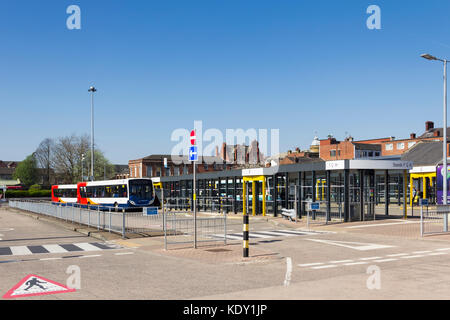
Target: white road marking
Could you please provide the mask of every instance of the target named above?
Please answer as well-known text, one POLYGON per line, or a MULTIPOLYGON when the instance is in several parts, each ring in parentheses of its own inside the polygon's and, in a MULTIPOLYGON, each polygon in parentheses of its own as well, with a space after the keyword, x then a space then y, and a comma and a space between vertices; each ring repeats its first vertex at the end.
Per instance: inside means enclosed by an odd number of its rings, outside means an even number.
POLYGON ((416 251, 412 253, 416 254, 430 253, 433 251, 416 251))
MULTIPOLYGON (((242 240, 242 236, 236 236, 230 235, 226 235, 226 238, 232 240, 242 240)), ((222 237, 223 239, 223 236, 222 237)))
POLYGON ((445 255, 449 253, 446 252, 437 252, 428 254, 430 256, 441 255, 445 255))
POLYGON ((368 257, 366 258, 360 258, 360 260, 365 260, 363 261, 367 260, 371 260, 380 259, 383 257, 368 257))
POLYGON ((441 248, 439 249, 434 250, 436 251, 445 251, 450 250, 450 248, 441 248))
POLYGON ((118 253, 115 253, 115 255, 127 255, 134 254, 134 252, 122 252, 118 253))
POLYGON ((307 264, 298 264, 298 266, 303 267, 315 266, 319 265, 323 265, 325 263, 311 263, 307 264))
MULTIPOLYGON (((273 236, 297 236, 293 234, 279 233, 272 231, 256 231, 258 233, 266 234, 268 235, 272 235, 267 237, 271 238, 273 236)), ((255 235, 255 233, 250 233, 250 235, 255 235)))
POLYGON ((57 257, 53 258, 44 258, 40 259, 41 261, 54 260, 58 260, 63 258, 61 257, 57 257))
POLYGON ((409 255, 406 253, 399 253, 397 254, 392 254, 386 255, 389 257, 396 257, 409 255))
POLYGON ((424 257, 424 255, 412 255, 410 256, 406 256, 400 257, 404 259, 416 258, 420 257, 424 257))
POLYGON ((84 255, 79 258, 85 258, 98 257, 102 255, 100 255, 84 255))
POLYGON ((12 246, 14 247, 10 247, 11 251, 12 251, 12 255, 31 255, 32 253, 28 248, 27 246, 12 246))
POLYGON ((360 251, 374 250, 377 249, 390 248, 394 246, 388 245, 377 244, 369 243, 352 242, 342 241, 326 240, 316 239, 306 239, 306 240, 333 245, 338 246, 340 246, 360 251))
POLYGON ((395 258, 391 258, 389 259, 384 259, 374 260, 374 262, 387 262, 399 260, 395 258))
POLYGON ((349 263, 343 264, 347 266, 353 265, 357 265, 366 264, 369 262, 352 262, 354 263, 349 263))
POLYGON ((292 268, 292 259, 289 257, 287 257, 286 260, 286 266, 287 268, 285 277, 284 286, 289 286, 291 280, 292 268))
POLYGON ((344 263, 353 262, 353 260, 339 260, 341 261, 337 260, 339 261, 329 261, 329 263, 334 263, 332 264, 339 263, 344 263))
POLYGON ((416 223, 420 223, 418 222, 412 222, 406 221, 404 222, 400 222, 384 223, 376 224, 362 225, 354 226, 344 227, 347 228, 353 229, 356 228, 365 228, 374 227, 383 226, 392 225, 403 224, 416 223))
POLYGON ((96 251, 103 250, 99 248, 88 243, 75 243, 73 244, 80 248, 84 250, 85 251, 96 251))
POLYGON ((62 247, 58 245, 53 244, 51 245, 44 245, 42 246, 50 252, 48 253, 64 253, 69 252, 63 248, 62 247))
POLYGON ((338 267, 338 265, 326 265, 322 266, 313 267, 310 269, 320 269, 331 268, 338 267))

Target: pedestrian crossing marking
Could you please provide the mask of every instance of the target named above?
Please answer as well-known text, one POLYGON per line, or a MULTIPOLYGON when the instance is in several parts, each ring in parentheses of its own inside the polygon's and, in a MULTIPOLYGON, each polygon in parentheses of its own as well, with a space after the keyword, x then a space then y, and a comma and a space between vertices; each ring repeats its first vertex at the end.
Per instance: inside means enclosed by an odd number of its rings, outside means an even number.
MULTIPOLYGON (((315 235, 320 233, 307 231, 283 230, 272 230, 268 231, 264 230, 259 231, 249 232, 249 238, 258 239, 267 239, 277 237, 289 237, 305 235, 315 235)), ((227 240, 243 240, 243 233, 233 233, 231 234, 227 234, 226 237, 227 240)), ((211 237, 220 239, 224 239, 224 234, 212 234, 211 237)))
POLYGON ((17 256, 37 254, 45 254, 62 253, 75 252, 86 251, 86 252, 107 250, 114 249, 120 249, 120 246, 114 246, 106 244, 98 243, 76 243, 72 244, 50 244, 42 245, 22 246, 0 247, 0 256, 17 256))
POLYGON ((65 286, 59 283, 44 278, 39 276, 33 275, 29 275, 24 278, 4 295, 3 299, 15 298, 32 296, 52 294, 61 293, 73 292, 77 290, 65 286))

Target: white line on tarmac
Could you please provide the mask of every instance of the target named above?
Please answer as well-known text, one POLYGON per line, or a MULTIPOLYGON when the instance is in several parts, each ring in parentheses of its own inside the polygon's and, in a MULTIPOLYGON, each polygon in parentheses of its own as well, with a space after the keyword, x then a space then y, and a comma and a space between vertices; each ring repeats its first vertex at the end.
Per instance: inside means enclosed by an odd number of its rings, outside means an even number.
POLYGON ((399 254, 394 254, 386 255, 389 257, 394 257, 405 256, 409 254, 407 253, 397 253, 399 254))
POLYGON ((368 257, 366 258, 360 258, 360 260, 365 260, 363 261, 367 260, 370 260, 381 259, 381 257, 368 257))
POLYGON ((285 286, 289 286, 291 280, 292 268, 292 261, 291 257, 287 257, 286 260, 287 268, 285 278, 284 284, 285 286))
POLYGON ((134 254, 134 252, 122 252, 118 253, 115 253, 115 255, 127 255, 134 254))
POLYGON ((44 258, 40 259, 41 261, 56 260, 62 259, 62 257, 57 257, 55 258, 44 258))
POLYGON ((31 255, 32 253, 28 248, 27 246, 14 246, 9 248, 11 249, 13 255, 31 255))
POLYGON ((384 259, 374 260, 374 262, 387 262, 399 260, 395 258, 391 258, 389 259, 384 259))
POLYGON ((424 255, 413 255, 411 256, 406 256, 400 257, 404 259, 416 258, 420 257, 424 257, 424 255))
POLYGON ((322 266, 313 267, 310 269, 321 269, 330 268, 339 267, 336 265, 326 265, 322 266))
POLYGON ((98 257, 102 255, 100 255, 84 255, 79 258, 85 258, 98 257))
POLYGON ((450 250, 450 248, 441 248, 439 249, 434 250, 436 251, 445 251, 450 250))
POLYGON ((375 224, 365 225, 361 225, 345 227, 346 228, 351 228, 349 229, 358 228, 365 228, 374 227, 383 226, 392 225, 403 224, 416 223, 420 223, 418 222, 411 222, 408 221, 404 222, 399 222, 385 223, 375 224))
POLYGON ((337 263, 346 263, 355 261, 353 260, 341 260, 339 261, 329 261, 329 263, 334 263, 332 264, 337 263))
POLYGON ((412 253, 416 254, 430 253, 433 251, 416 251, 412 253))
POLYGON ((445 255, 449 253, 446 252, 437 252, 428 254, 430 256, 441 255, 445 255))
POLYGON ((298 266, 303 267, 315 266, 319 265, 323 265, 325 263, 311 263, 307 264, 298 264, 298 266))
POLYGON ((354 263, 349 263, 343 264, 347 266, 353 265, 357 265, 366 264, 369 262, 352 262, 354 263))

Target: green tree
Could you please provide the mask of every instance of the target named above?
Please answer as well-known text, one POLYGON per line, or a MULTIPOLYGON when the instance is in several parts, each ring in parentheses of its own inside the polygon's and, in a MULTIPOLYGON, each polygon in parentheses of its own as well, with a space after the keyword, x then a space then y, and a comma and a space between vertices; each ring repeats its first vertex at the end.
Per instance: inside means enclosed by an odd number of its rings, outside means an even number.
POLYGON ((38 179, 37 161, 36 160, 33 155, 29 155, 24 161, 20 162, 15 171, 12 178, 20 180, 21 183, 28 187, 36 183, 38 179))

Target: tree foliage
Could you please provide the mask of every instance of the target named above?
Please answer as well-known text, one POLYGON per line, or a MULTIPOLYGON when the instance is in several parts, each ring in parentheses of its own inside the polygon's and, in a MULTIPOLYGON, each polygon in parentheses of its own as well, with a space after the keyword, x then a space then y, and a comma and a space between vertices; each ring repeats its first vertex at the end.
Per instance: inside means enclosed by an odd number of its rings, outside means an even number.
POLYGON ((19 163, 13 175, 13 178, 16 179, 21 180, 19 181, 27 187, 28 187, 36 183, 38 179, 37 162, 34 156, 33 155, 29 155, 26 159, 19 163))

